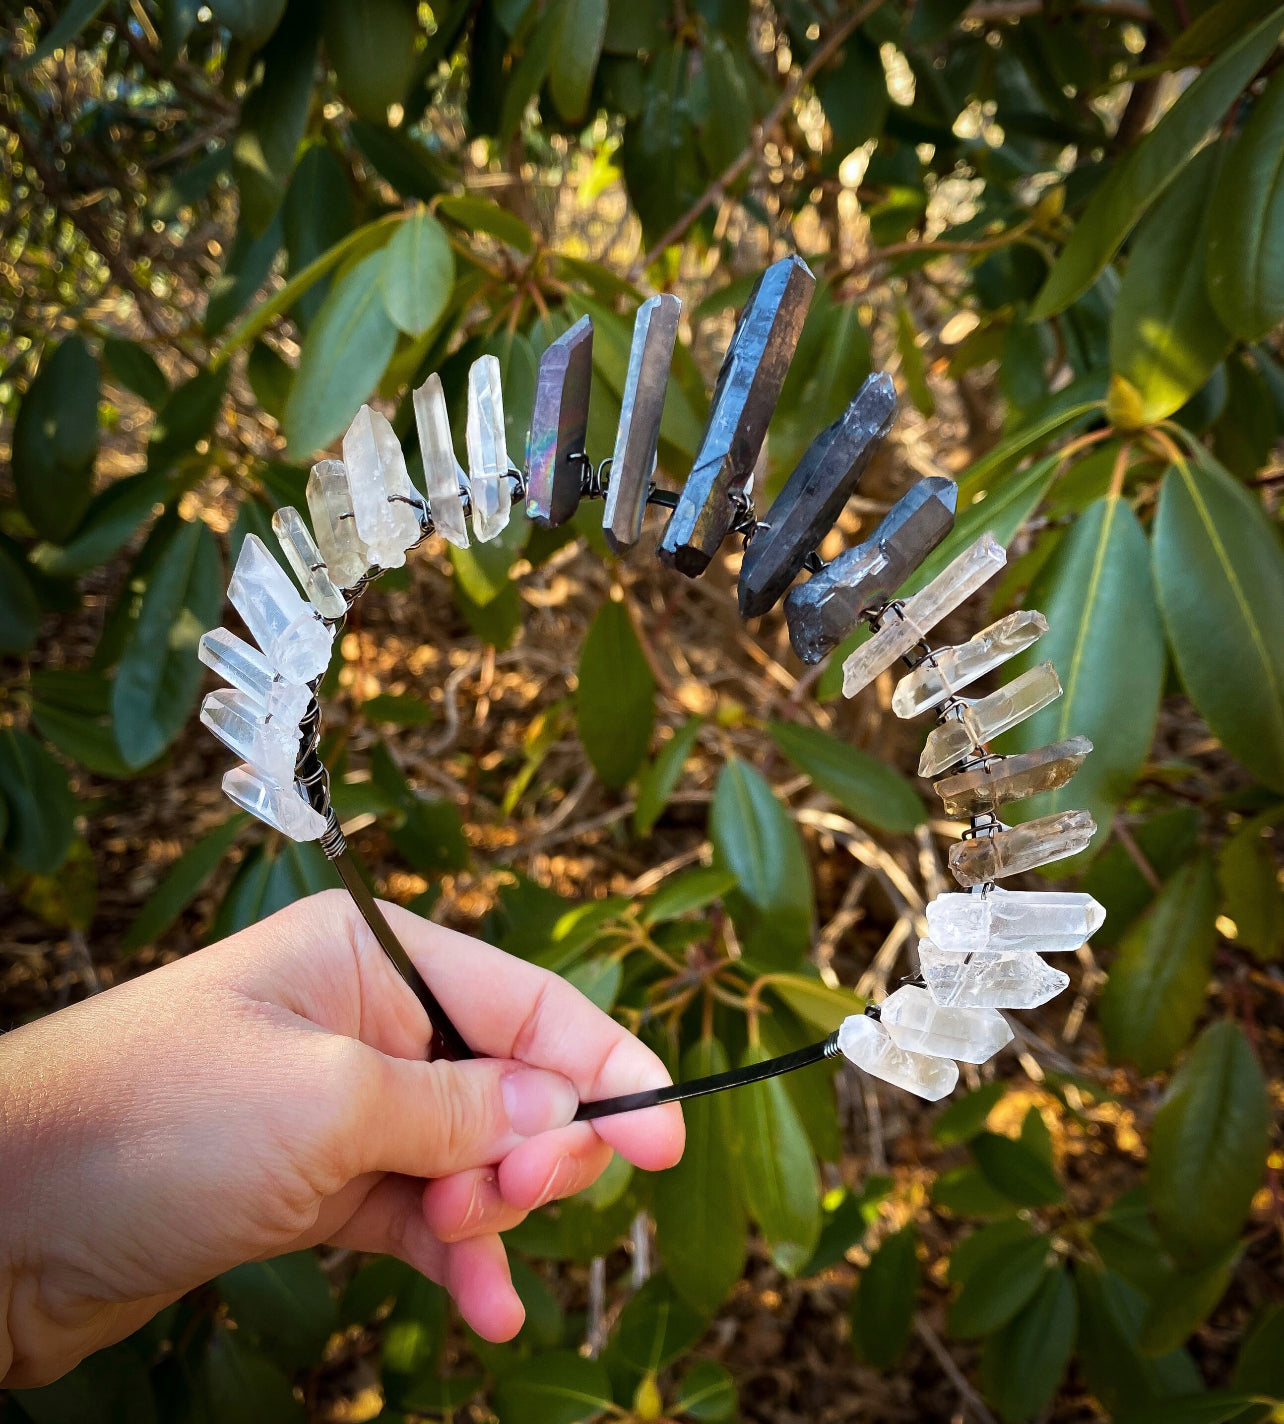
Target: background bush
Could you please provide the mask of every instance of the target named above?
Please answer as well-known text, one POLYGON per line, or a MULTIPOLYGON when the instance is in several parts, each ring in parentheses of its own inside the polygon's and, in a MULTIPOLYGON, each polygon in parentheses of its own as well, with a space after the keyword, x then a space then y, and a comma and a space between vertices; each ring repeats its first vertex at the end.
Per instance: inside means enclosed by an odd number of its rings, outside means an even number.
MULTIPOLYGON (((226 812, 219 751, 191 725, 202 682, 194 643, 222 615, 226 572, 246 531, 261 533, 367 397, 412 431, 407 389, 439 368, 460 430, 466 366, 485 351, 502 361, 511 449, 522 449, 539 351, 582 314, 595 320, 591 456, 610 453, 634 309, 645 289, 675 289, 687 303, 660 447, 664 473, 685 474, 734 313, 768 260, 798 249, 821 281, 770 435, 767 497, 874 364, 895 370, 906 407, 895 440, 825 550, 851 542, 919 472, 957 472, 959 526, 915 583, 988 527, 1014 554, 990 600, 948 626, 959 637, 1019 602, 1044 610, 1066 696, 1009 737, 1012 749, 1085 733, 1097 750, 1070 787, 1013 813, 1088 805, 1101 829, 1089 853, 1054 868, 1107 903, 1107 927, 1079 956, 1074 995, 1020 1021, 1017 1053, 937 1110, 822 1068, 690 1106, 683 1164, 653 1179, 617 1163, 595 1188, 509 1233, 528 1324, 513 1346, 485 1346, 454 1322, 440 1291, 393 1262, 325 1251, 239 1267, 49 1389, 12 1394, 5 1417, 42 1421, 470 1418, 544 1424, 603 1418, 1264 1420, 1284 1393, 1280 1180, 1284 570, 1277 519, 1284 423, 1284 76, 1277 73, 1284 10, 1256 0, 917 1, 729 0, 329 0, 75 0, 9 11, 4 34, 2 371, 10 470, 0 489, 0 863, 6 883, 5 1026, 239 927, 332 880, 322 857, 226 812)), ((690 1076, 812 1041, 900 974, 940 875, 938 807, 907 777, 921 730, 890 725, 888 679, 850 705, 835 701, 844 648, 815 675, 793 661, 776 613, 745 634, 733 614, 734 555, 696 585, 606 553, 592 504, 562 532, 515 522, 496 545, 423 552, 354 610, 325 690, 336 805, 390 895, 564 973, 690 1076)))

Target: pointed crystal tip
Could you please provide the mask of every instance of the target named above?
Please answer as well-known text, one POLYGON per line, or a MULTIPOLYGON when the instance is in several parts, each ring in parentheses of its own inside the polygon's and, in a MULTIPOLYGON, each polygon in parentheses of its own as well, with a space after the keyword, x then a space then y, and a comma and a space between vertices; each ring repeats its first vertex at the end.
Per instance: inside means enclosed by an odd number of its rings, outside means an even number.
POLYGON ((230 769, 222 778, 222 789, 235 804, 289 838, 299 842, 319 839, 325 833, 326 821, 298 792, 293 783, 283 784, 261 773, 251 766, 243 765, 230 769))
POLYGON ((896 1045, 886 1027, 868 1015, 858 1014, 845 1018, 838 1031, 838 1045, 843 1054, 861 1070, 929 1101, 937 1101, 952 1091, 958 1080, 958 1067, 952 1060, 907 1050, 896 1045))
POLYGON ((920 968, 929 992, 938 1004, 955 1008, 1030 1009, 1043 1004, 1064 990, 1069 984, 1069 975, 1048 965, 1033 951, 1008 952, 984 950, 962 955, 945 951, 928 939, 920 939, 918 947, 920 968))
POLYGON ((894 991, 880 1006, 880 1020, 897 1046, 905 1050, 977 1064, 984 1063, 1013 1039, 1012 1030, 999 1013, 990 1008, 950 1007, 939 1004, 926 988, 906 984, 894 991))

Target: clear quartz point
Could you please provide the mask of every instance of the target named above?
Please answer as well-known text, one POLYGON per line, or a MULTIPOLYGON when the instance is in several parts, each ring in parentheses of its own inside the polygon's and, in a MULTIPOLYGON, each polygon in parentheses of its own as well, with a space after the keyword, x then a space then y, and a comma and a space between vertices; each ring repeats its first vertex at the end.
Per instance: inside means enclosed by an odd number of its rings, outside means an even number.
POLYGON ((406 551, 421 539, 420 513, 425 503, 409 478, 404 454, 392 426, 384 416, 363 404, 343 439, 343 460, 349 480, 357 529, 374 563, 383 568, 404 566, 406 551))
POLYGON ((1028 647, 1048 630, 1047 620, 1038 611, 1020 610, 1005 617, 978 633, 966 643, 936 650, 900 680, 893 695, 892 710, 901 719, 914 717, 944 701, 1028 647))
POLYGON ((938 1003, 926 988, 906 984, 894 991, 880 1006, 880 1020, 897 1047, 910 1052, 943 1057, 976 1064, 984 1063, 1013 1039, 1013 1033, 1006 1021, 992 1008, 946 1006, 938 1003))
POLYGON ((906 1050, 894 1042, 887 1028, 867 1014, 857 1014, 844 1020, 838 1031, 838 1043, 843 1054, 860 1069, 893 1085, 930 1101, 937 1101, 950 1093, 958 1082, 958 1066, 949 1059, 906 1050))
POLYGON ((305 602, 290 579, 257 536, 251 533, 245 536, 228 589, 229 598, 273 669, 287 682, 306 683, 324 673, 329 662, 334 634, 314 607, 305 602))
POLYGON ((1048 705, 1061 695, 1062 688, 1053 664, 1045 661, 1027 670, 989 696, 970 702, 959 703, 956 715, 952 714, 929 734, 919 764, 918 775, 932 778, 1048 705))
POLYGON ((1047 791, 1058 789, 1069 781, 1093 749, 1091 741, 1084 737, 1075 737, 1027 752, 988 758, 981 764, 936 781, 933 788, 943 801, 946 814, 953 816, 970 816, 996 812, 1004 804, 1047 791))
POLYGON ((493 355, 485 355, 474 362, 469 371, 466 434, 474 532, 481 542, 492 540, 502 532, 509 521, 512 504, 512 485, 510 481, 499 360, 493 355))
POLYGON ((1029 1009, 1043 1004, 1064 990, 1069 984, 1069 975, 1048 965, 1033 951, 1009 953, 983 950, 964 955, 949 953, 938 948, 930 939, 920 939, 918 947, 920 969, 931 996, 939 1004, 952 1008, 1029 1009))
POLYGON ((958 883, 964 886, 979 885, 1041 866, 1078 853, 1089 845, 1096 829, 1094 818, 1085 810, 1069 810, 1055 813, 1011 827, 970 837, 954 844, 949 851, 950 869, 958 883))
POLYGON ((284 681, 274 670, 260 651, 220 626, 205 633, 198 644, 198 658, 222 679, 251 699, 260 712, 282 723, 297 727, 309 707, 313 695, 309 687, 284 681))
POLYGON ((235 804, 291 839, 298 841, 316 840, 325 832, 326 820, 298 792, 293 782, 282 784, 264 775, 250 765, 242 765, 227 771, 222 780, 223 791, 235 804))
POLYGON ((975 592, 1006 563, 1006 551, 990 533, 986 533, 955 559, 935 578, 900 606, 892 605, 875 634, 851 654, 844 663, 843 696, 853 697, 900 658, 904 656, 943 618, 975 592))
POLYGON ((237 756, 269 777, 283 784, 293 783, 299 742, 298 727, 281 722, 261 711, 247 694, 231 689, 219 689, 207 695, 202 704, 200 718, 203 724, 237 756))
POLYGON ((468 491, 467 479, 456 457, 452 440, 448 408, 439 376, 434 372, 413 394, 413 403, 422 458, 431 517, 437 531, 455 547, 468 548, 469 540, 463 497, 468 491))
POLYGON ((358 584, 371 567, 372 561, 358 532, 352 508, 352 496, 345 468, 341 460, 325 460, 313 466, 306 486, 306 499, 318 547, 334 582, 341 588, 351 588, 358 584))
POLYGON ((980 893, 943 893, 925 907, 931 942, 943 952, 964 953, 984 950, 1010 952, 1033 950, 1040 953, 1072 951, 1083 945, 1105 920, 1105 909, 1091 896, 1082 892, 1034 891, 1008 891, 996 887, 980 893))
POLYGON ((284 554, 309 600, 326 619, 335 620, 342 618, 347 613, 347 603, 332 579, 326 564, 306 524, 297 510, 285 505, 275 512, 272 519, 272 527, 284 554))

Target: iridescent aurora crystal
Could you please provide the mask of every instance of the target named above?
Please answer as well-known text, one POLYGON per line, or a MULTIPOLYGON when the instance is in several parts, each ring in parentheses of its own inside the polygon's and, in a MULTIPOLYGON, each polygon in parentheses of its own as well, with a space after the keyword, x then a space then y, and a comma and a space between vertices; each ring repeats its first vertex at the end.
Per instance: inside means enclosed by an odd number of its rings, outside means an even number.
POLYGON ((964 886, 979 885, 1039 867, 1078 853, 1088 846, 1096 829, 1094 818, 1085 810, 1071 810, 1056 813, 1009 828, 982 833, 954 844, 949 851, 950 869, 958 883, 964 886))
POLYGON ((929 734, 919 764, 918 775, 932 778, 973 751, 979 751, 1000 734, 1030 717, 1061 695, 1062 688, 1052 662, 1045 662, 1027 670, 989 696, 972 702, 962 702, 952 714, 929 734))
POLYGON ((456 457, 452 441, 448 409, 439 376, 434 372, 413 393, 413 402, 431 518, 437 531, 456 547, 467 548, 470 542, 462 498, 468 491, 467 479, 456 457))
POLYGON ((906 1050, 896 1045, 887 1028, 870 1016, 860 1013, 844 1020, 838 1031, 838 1044, 842 1053, 861 1070, 930 1101, 937 1101, 952 1091, 958 1080, 958 1066, 949 1059, 906 1050))
POLYGON ((1072 951, 1083 945, 1105 920, 1105 909, 1091 896, 1083 892, 1013 891, 993 888, 982 893, 942 893, 925 907, 931 941, 942 951, 956 954, 982 950, 1003 951, 1033 950, 1042 953, 1072 951))
POLYGON ((226 682, 249 697, 261 713, 272 716, 278 723, 297 727, 312 700, 312 692, 307 686, 286 682, 271 666, 260 651, 219 626, 205 633, 200 640, 197 651, 200 660, 226 682))
POLYGON ((299 745, 298 727, 278 721, 262 711, 247 694, 231 689, 219 689, 207 695, 202 704, 200 715, 202 723, 237 756, 261 772, 265 777, 282 784, 292 784, 299 745))
POLYGON ((352 510, 352 495, 342 460, 324 460, 313 466, 306 486, 306 498, 317 545, 334 582, 341 588, 352 588, 359 583, 373 563, 358 532, 352 510))
POLYGON ((925 988, 906 984, 894 991, 879 1007, 879 1018, 897 1047, 908 1051, 977 1064, 985 1062, 1012 1040, 1013 1034, 1005 1020, 991 1008, 949 1007, 939 1004, 925 988))
POLYGON ((272 520, 272 527, 285 556, 309 600, 326 619, 336 620, 342 618, 348 609, 346 601, 334 582, 316 543, 298 511, 288 505, 275 511, 272 520))
POLYGON ((330 658, 333 634, 316 609, 302 599, 291 580, 255 534, 246 534, 228 589, 229 597, 273 669, 291 683, 306 683, 324 673, 330 658))
POLYGON ((1092 750, 1092 744, 1086 737, 1075 737, 1028 752, 1006 756, 991 756, 979 765, 943 778, 934 782, 934 789, 943 801, 946 814, 953 816, 970 816, 996 812, 1002 805, 1063 786, 1070 780, 1092 750))
POLYGON ((773 264, 759 278, 742 313, 721 366, 706 425, 692 467, 662 536, 658 552, 662 561, 689 577, 697 577, 709 566, 740 511, 797 343, 816 280, 807 265, 795 255, 773 264))
POLYGON ((497 537, 508 524, 512 505, 512 485, 507 447, 499 361, 494 355, 485 355, 474 362, 469 371, 466 434, 474 532, 479 540, 485 542, 497 537))
POLYGON ((955 954, 940 949, 931 940, 921 939, 918 946, 920 970, 932 998, 940 1005, 959 1008, 1030 1009, 1046 1002, 1064 990, 1070 981, 1067 974, 1048 965, 1034 952, 979 951, 968 954, 955 954))
POLYGON ((343 460, 352 494, 353 511, 358 531, 374 563, 383 568, 399 567, 405 564, 407 550, 422 539, 420 512, 426 512, 424 499, 410 481, 402 448, 387 418, 363 404, 343 439, 343 460))
POLYGON ((606 542, 618 555, 626 552, 636 544, 641 534, 648 490, 654 473, 667 386, 681 307, 678 297, 662 293, 642 303, 636 317, 602 521, 606 542))
POLYGON ((875 634, 852 653, 844 663, 843 696, 853 697, 900 658, 905 656, 939 621, 975 592, 1006 563, 1005 549, 987 532, 948 565, 941 573, 901 606, 892 605, 875 634))
POLYGON ((787 594, 784 605, 792 645, 803 662, 815 664, 841 642, 855 626, 863 613, 886 602, 952 530, 957 497, 954 481, 932 475, 918 481, 892 507, 868 540, 847 550, 787 594))
POLYGON ((277 783, 247 764, 230 769, 222 779, 222 790, 235 804, 291 839, 298 841, 316 840, 326 831, 326 820, 297 791, 292 781, 288 784, 277 783))
POLYGON ((963 644, 935 650, 900 680, 893 695, 892 709, 899 718, 911 718, 945 701, 1031 645, 1048 630, 1047 621, 1040 612, 1021 610, 1008 615, 980 632, 963 644))
POLYGON ((591 381, 593 329, 590 317, 584 316, 548 346, 540 359, 527 450, 527 515, 543 527, 559 527, 572 517, 580 501, 591 381))
POLYGON ((838 518, 868 464, 892 426, 896 409, 895 390, 890 376, 880 373, 869 376, 843 414, 815 438, 774 500, 745 550, 738 582, 738 597, 742 618, 766 613, 783 595, 838 518))

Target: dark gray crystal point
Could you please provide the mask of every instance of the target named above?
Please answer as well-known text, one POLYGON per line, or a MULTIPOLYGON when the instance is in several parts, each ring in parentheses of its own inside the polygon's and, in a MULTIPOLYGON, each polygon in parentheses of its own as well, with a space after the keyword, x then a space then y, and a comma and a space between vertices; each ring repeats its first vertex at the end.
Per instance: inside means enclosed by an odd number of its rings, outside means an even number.
POLYGON ((817 548, 840 514, 870 460, 891 427, 896 411, 895 387, 890 376, 880 373, 869 376, 843 414, 812 442, 780 492, 746 550, 737 586, 741 616, 747 618, 766 613, 788 589, 801 569, 808 554, 817 548))
POLYGON ((738 514, 735 496, 746 491, 800 334, 816 280, 802 259, 792 256, 770 266, 759 279, 741 315, 719 373, 707 424, 691 471, 659 545, 660 560, 693 578, 707 568, 738 514))
POLYGON ((593 327, 590 317, 584 316, 547 347, 539 363, 527 453, 527 516, 546 527, 557 527, 572 517, 579 503, 591 380, 593 327))
POLYGON ((629 551, 641 536, 647 494, 655 467, 662 416, 681 307, 679 298, 663 293, 642 303, 635 320, 629 363, 603 515, 603 531, 608 544, 617 554, 629 551))
POLYGON ((926 477, 913 486, 890 510, 869 540, 844 552, 805 582, 791 589, 784 602, 791 641, 800 658, 807 663, 817 663, 846 637, 865 610, 887 601, 953 527, 957 495, 957 485, 944 477, 926 477))

